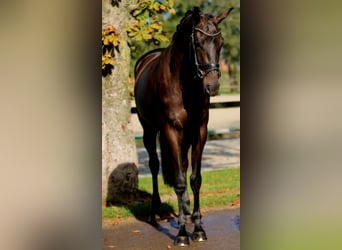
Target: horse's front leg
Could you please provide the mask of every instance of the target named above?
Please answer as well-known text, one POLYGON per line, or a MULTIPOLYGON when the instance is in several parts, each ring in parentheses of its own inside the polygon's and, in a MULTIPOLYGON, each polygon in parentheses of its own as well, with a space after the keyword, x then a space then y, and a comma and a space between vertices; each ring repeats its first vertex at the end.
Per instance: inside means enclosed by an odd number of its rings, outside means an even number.
MULTIPOLYGON (((185 132, 183 137, 182 152, 183 168, 183 172, 185 173, 185 177, 186 175, 189 163, 188 158, 188 154, 190 146, 190 141, 188 140, 189 138, 185 135, 189 135, 186 133, 185 132)), ((188 191, 186 188, 184 195, 184 206, 183 208, 185 216, 186 223, 191 223, 192 221, 190 209, 190 200, 188 192, 188 191)), ((186 187, 187 185, 187 177, 186 179, 186 187)))
POLYGON ((183 131, 180 127, 175 127, 167 123, 165 126, 164 132, 161 136, 161 147, 165 150, 164 146, 167 146, 169 156, 167 160, 170 162, 165 162, 166 158, 166 153, 163 158, 163 152, 162 155, 162 159, 163 175, 167 172, 172 175, 172 183, 168 183, 174 187, 175 192, 177 196, 178 204, 178 211, 179 213, 178 218, 179 230, 175 240, 174 244, 178 246, 186 246, 190 243, 188 234, 186 230, 186 208, 188 205, 189 201, 186 189, 186 175, 183 168, 182 151, 182 147, 183 131), (164 170, 167 166, 168 170, 164 170))
POLYGON ((206 234, 204 230, 201 225, 200 201, 200 190, 202 182, 201 171, 201 161, 203 149, 206 141, 207 135, 207 124, 203 124, 199 129, 199 133, 194 142, 192 148, 192 173, 190 178, 190 182, 191 186, 194 196, 194 207, 192 216, 194 223, 194 231, 192 237, 193 241, 206 241, 207 239, 206 234))

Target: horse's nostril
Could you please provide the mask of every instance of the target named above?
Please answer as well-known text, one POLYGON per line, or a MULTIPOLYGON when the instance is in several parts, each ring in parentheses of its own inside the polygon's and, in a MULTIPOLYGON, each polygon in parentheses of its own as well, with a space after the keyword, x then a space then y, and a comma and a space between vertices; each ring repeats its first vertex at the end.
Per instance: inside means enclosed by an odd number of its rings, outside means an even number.
POLYGON ((210 90, 214 90, 219 88, 219 84, 217 83, 212 83, 214 84, 209 84, 208 87, 210 90))
POLYGON ((206 88, 206 92, 210 95, 213 96, 218 94, 219 86, 221 86, 217 83, 211 83, 213 84, 208 84, 206 88))

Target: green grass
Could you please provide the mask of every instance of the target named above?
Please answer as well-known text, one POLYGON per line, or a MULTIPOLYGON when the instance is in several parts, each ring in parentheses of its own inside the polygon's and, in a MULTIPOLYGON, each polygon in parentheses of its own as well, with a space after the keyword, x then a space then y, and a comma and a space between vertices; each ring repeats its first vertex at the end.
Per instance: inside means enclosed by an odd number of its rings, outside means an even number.
MULTIPOLYGON (((202 183, 200 199, 201 207, 202 210, 216 208, 214 207, 228 206, 238 201, 240 197, 240 168, 228 168, 226 169, 206 172, 202 172, 202 183)), ((132 205, 120 206, 103 207, 102 212, 102 219, 111 219, 133 217, 147 217, 151 209, 150 202, 146 201, 147 202, 132 205)), ((178 213, 177 198, 173 189, 163 183, 162 177, 158 178, 160 196, 163 203, 160 210, 162 214, 169 214, 174 212, 178 213)), ((152 182, 151 177, 143 177, 139 179, 139 190, 152 194, 152 182)), ((189 184, 188 187, 188 191, 191 198, 191 209, 193 203, 192 192, 189 184)), ((188 183, 189 181, 189 173, 188 175, 188 183)))
POLYGON ((239 89, 232 91, 231 89, 225 88, 220 88, 219 93, 221 95, 227 95, 240 94, 240 89, 239 89))

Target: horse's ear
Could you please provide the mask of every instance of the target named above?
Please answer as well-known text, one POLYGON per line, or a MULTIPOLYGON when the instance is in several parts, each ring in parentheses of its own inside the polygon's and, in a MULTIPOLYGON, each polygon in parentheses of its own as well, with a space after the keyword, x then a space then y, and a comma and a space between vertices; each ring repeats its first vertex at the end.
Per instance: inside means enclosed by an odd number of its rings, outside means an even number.
POLYGON ((234 8, 229 8, 227 11, 219 15, 214 17, 213 19, 215 24, 217 25, 226 18, 229 14, 234 8))

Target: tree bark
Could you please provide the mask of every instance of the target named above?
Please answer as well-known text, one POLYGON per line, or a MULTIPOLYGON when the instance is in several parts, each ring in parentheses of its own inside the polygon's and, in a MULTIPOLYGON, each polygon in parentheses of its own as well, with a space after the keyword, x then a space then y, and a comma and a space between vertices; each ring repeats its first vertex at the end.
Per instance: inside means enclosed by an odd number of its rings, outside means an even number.
POLYGON ((130 13, 134 1, 126 0, 119 1, 119 7, 113 7, 110 0, 102 0, 102 25, 104 29, 111 25, 120 33, 121 43, 120 41, 119 52, 115 51, 115 64, 112 73, 102 78, 102 198, 108 197, 108 182, 110 176, 119 165, 129 163, 137 164, 137 156, 133 130, 131 121, 130 104, 130 96, 128 86, 128 82, 130 62, 130 49, 127 43, 128 39, 126 31, 132 21, 130 13))

